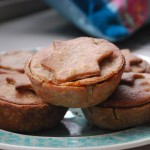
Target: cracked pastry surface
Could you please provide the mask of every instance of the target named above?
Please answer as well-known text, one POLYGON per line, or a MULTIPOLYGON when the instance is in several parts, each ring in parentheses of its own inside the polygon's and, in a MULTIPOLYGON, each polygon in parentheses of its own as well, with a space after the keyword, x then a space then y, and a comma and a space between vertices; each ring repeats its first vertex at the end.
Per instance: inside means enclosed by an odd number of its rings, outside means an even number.
POLYGON ((26 72, 34 87, 38 95, 50 103, 56 105, 71 107, 86 107, 97 104, 100 102, 105 100, 113 91, 116 87, 119 82, 124 66, 124 58, 117 47, 111 43, 105 40, 86 37, 82 37, 71 40, 65 41, 56 41, 51 45, 47 48, 43 49, 34 55, 30 60, 26 66, 26 72), (106 96, 102 95, 100 99, 97 98, 97 96, 103 93, 99 90, 104 86, 106 96), (61 97, 61 101, 58 100, 58 97, 61 97), (115 81, 112 81, 114 77, 115 81), (110 86, 107 85, 110 84, 110 86))
POLYGON ((135 73, 131 72, 129 73, 124 73, 121 79, 121 82, 118 87, 112 95, 104 102, 96 106, 91 107, 83 109, 83 111, 86 117, 89 121, 102 128, 108 129, 119 130, 131 127, 150 122, 150 74, 142 73, 135 73))

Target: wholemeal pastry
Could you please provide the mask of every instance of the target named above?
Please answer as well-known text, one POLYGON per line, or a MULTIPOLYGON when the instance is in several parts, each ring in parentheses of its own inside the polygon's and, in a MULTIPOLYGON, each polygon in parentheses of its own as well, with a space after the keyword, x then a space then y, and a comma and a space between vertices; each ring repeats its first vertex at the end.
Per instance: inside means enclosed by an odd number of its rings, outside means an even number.
POLYGON ((0 129, 16 132, 23 132, 25 133, 37 131, 44 129, 49 129, 57 125, 63 118, 67 110, 67 108, 63 107, 55 106, 48 104, 44 102, 36 95, 28 78, 25 74, 20 73, 12 74, 8 73, 10 74, 0 74, 0 125, 0 129))
POLYGON ((0 74, 7 74, 12 73, 10 74, 14 73, 18 73, 19 72, 7 69, 0 68, 0 74))
POLYGON ((78 108, 83 108, 95 105, 107 99, 112 93, 116 88, 120 80, 121 76, 123 72, 125 61, 123 56, 118 48, 113 44, 105 40, 93 38, 85 37, 78 38, 66 41, 56 41, 48 47, 41 50, 31 57, 26 65, 25 69, 26 73, 31 81, 34 88, 39 97, 40 97, 45 101, 51 104, 61 106, 78 108))
POLYGON ((8 51, 10 52, 5 52, 0 54, 0 71, 1 75, 3 73, 16 73, 14 72, 24 73, 24 67, 26 62, 33 54, 33 52, 31 51, 8 51))
POLYGON ((32 132, 37 131, 42 129, 51 128, 57 125, 61 120, 65 114, 67 110, 67 108, 59 107, 48 104, 42 101, 35 93, 30 81, 24 72, 24 67, 27 60, 33 55, 33 51, 13 51, 9 52, 1 53, 0 58, 0 81, 1 85, 0 90, 0 129, 17 132, 32 132))
POLYGON ((131 53, 129 49, 122 49, 121 51, 125 58, 126 62, 125 68, 124 71, 126 72, 130 72, 145 73, 150 73, 150 64, 144 60, 135 55, 131 53))
POLYGON ((121 82, 116 90, 106 101, 99 105, 83 109, 83 112, 88 120, 94 124, 102 128, 106 129, 119 130, 128 128, 150 122, 150 74, 144 73, 135 73, 131 72, 129 73, 123 73, 122 77, 121 82))

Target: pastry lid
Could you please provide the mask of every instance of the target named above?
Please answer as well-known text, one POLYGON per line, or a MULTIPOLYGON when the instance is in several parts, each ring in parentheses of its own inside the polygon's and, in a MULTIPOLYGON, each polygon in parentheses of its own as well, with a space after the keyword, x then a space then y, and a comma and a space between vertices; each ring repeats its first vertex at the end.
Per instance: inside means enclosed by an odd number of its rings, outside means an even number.
POLYGON ((113 44, 105 40, 101 39, 92 38, 86 37, 81 37, 72 40, 64 41, 58 41, 54 42, 51 46, 40 51, 32 57, 31 63, 30 66, 32 73, 38 76, 44 80, 48 82, 51 82, 56 85, 67 86, 78 86, 89 85, 104 81, 116 74, 123 67, 124 63, 124 59, 119 49, 113 44))
POLYGON ((101 104, 101 106, 108 107, 119 107, 123 108, 130 107, 135 107, 140 106, 145 104, 150 103, 150 74, 142 73, 135 73, 131 72, 129 73, 123 73, 123 74, 120 85, 118 87, 114 93, 108 98, 108 100, 101 104))

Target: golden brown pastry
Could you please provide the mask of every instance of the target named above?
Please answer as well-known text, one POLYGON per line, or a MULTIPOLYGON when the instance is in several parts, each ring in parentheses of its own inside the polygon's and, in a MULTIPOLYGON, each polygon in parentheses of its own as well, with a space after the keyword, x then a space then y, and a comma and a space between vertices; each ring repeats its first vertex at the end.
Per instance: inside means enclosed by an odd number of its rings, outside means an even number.
POLYGON ((24 68, 25 64, 29 58, 33 55, 33 52, 31 51, 11 51, 9 52, 1 53, 0 56, 0 73, 13 73, 17 72, 24 73, 24 68))
POLYGON ((29 80, 25 74, 17 73, 15 74, 0 74, 0 125, 0 129, 2 129, 15 132, 32 132, 37 131, 43 129, 51 128, 57 125, 63 118, 67 110, 67 108, 63 107, 54 106, 46 103, 41 100, 35 93, 33 90, 29 80))
POLYGON ((100 127, 105 129, 120 130, 150 122, 150 74, 142 73, 134 73, 130 72, 132 73, 124 73, 122 77, 121 82, 116 90, 106 101, 99 105, 83 109, 83 111, 87 119, 94 124, 100 127))
POLYGON ((121 51, 125 58, 126 62, 125 69, 124 71, 126 72, 130 72, 145 73, 150 73, 150 64, 144 60, 135 55, 131 53, 129 49, 122 49, 121 51))
POLYGON ((82 37, 71 40, 65 41, 56 41, 51 45, 47 48, 43 49, 35 54, 28 62, 26 66, 25 70, 28 76, 31 81, 36 92, 43 100, 51 104, 61 106, 69 107, 82 108, 92 106, 97 104, 107 99, 112 93, 116 88, 120 80, 124 67, 124 58, 120 51, 116 46, 109 42, 105 40, 93 38, 85 37, 82 37))

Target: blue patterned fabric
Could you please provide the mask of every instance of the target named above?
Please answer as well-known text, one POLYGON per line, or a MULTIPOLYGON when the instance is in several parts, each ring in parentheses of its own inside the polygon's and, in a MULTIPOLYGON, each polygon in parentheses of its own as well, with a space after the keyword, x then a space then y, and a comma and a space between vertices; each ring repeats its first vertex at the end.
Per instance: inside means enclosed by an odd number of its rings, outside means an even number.
POLYGON ((82 30, 90 35, 95 37, 99 37, 107 39, 111 41, 119 41, 125 39, 147 22, 149 15, 148 10, 149 12, 149 1, 147 0, 122 0, 124 1, 116 0, 62 0, 64 1, 56 0, 46 0, 46 2, 55 8, 63 15, 69 20, 82 30))
POLYGON ((80 0, 73 0, 74 3, 86 14, 87 14, 88 19, 92 22, 93 26, 98 29, 105 35, 109 37, 116 38, 121 38, 128 35, 129 33, 127 29, 122 23, 118 15, 118 14, 117 10, 113 10, 114 7, 116 7, 112 5, 111 7, 108 2, 109 1, 93 0, 84 0, 86 1, 80 0), (111 8, 112 6, 112 10, 111 8))

